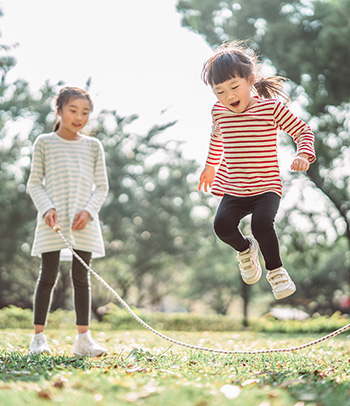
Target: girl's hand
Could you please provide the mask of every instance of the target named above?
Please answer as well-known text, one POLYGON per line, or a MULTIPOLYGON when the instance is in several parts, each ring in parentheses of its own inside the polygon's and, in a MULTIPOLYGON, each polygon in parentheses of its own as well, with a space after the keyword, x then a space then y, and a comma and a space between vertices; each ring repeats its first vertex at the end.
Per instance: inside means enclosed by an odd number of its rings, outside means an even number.
POLYGON ((310 163, 307 154, 301 153, 303 154, 298 155, 293 161, 291 165, 291 170, 296 171, 306 171, 309 169, 310 163))
POLYGON ((52 228, 56 223, 57 225, 57 213, 55 209, 50 209, 45 213, 44 218, 45 222, 48 226, 52 228))
POLYGON ((72 228, 72 230, 83 230, 85 227, 90 217, 90 214, 85 210, 83 210, 76 215, 72 228))
POLYGON ((211 189, 215 176, 215 168, 211 166, 207 165, 206 166, 200 176, 200 181, 198 186, 198 190, 201 190, 202 185, 204 185, 204 191, 207 192, 208 190, 208 185, 211 189))

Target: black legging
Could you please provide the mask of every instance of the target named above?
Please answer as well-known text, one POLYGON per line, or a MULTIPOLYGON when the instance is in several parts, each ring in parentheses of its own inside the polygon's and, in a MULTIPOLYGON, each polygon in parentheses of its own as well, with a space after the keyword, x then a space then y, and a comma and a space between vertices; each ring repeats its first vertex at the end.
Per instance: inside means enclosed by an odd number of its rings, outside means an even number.
POLYGON ((267 270, 272 270, 282 266, 281 256, 280 258, 278 239, 274 227, 274 222, 279 206, 280 198, 276 193, 268 192, 260 195, 249 197, 237 197, 225 194, 219 206, 214 221, 214 230, 218 237, 237 251, 244 251, 249 247, 249 243, 239 230, 238 226, 242 218, 249 214, 252 214, 251 224, 251 228, 253 235, 258 242, 262 254, 265 261, 265 266, 267 270))
MULTIPOLYGON (((42 263, 34 295, 34 325, 45 325, 52 298, 53 291, 57 280, 60 250, 42 254, 42 263)), ((74 292, 74 300, 76 315, 76 325, 89 325, 90 321, 91 295, 90 274, 80 262, 74 257, 73 257, 71 274, 74 292)), ((91 252, 75 250, 76 253, 89 265, 91 257, 91 252)))

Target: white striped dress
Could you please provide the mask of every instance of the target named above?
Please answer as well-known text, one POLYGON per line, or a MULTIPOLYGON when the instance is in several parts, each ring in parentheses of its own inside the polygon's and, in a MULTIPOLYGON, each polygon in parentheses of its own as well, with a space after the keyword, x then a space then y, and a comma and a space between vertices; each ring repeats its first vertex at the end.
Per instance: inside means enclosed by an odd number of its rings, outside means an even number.
MULTIPOLYGON (((31 167, 31 171, 27 186, 28 191, 38 211, 37 222, 32 250, 32 256, 38 256, 42 253, 60 250, 66 247, 61 238, 44 222, 44 216, 47 211, 52 208, 56 209, 58 224, 62 227, 62 232, 75 249, 92 252, 92 257, 102 257, 105 253, 98 213, 108 193, 108 183, 103 146, 100 141, 93 137, 82 135, 79 140, 66 140, 54 133, 40 135, 35 141, 31 167), (83 230, 72 230, 72 224, 77 214, 83 210, 88 211, 91 217, 86 226, 83 230)), ((66 257, 61 255, 61 260, 69 259, 66 257)))
POLYGON ((220 165, 217 171, 211 190, 214 195, 221 196, 225 194, 241 197, 253 196, 268 192, 274 192, 282 196, 282 184, 277 156, 277 129, 281 130, 289 134, 297 145, 297 153, 307 153, 311 162, 315 161, 315 153, 313 144, 314 136, 309 126, 302 121, 280 102, 274 99, 262 99, 258 98, 256 103, 241 113, 234 113, 218 101, 214 105, 212 111, 213 125, 208 156, 206 164, 212 166, 220 165))

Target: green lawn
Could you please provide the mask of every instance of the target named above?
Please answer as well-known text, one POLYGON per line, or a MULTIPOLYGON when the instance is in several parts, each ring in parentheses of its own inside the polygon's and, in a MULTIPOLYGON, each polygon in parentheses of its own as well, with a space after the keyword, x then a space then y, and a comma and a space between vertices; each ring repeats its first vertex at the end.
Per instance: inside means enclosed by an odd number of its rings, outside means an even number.
MULTIPOLYGON (((48 341, 54 356, 28 356, 27 350, 32 330, 0 330, 0 404, 5 406, 38 405, 100 405, 205 406, 241 405, 246 406, 292 406, 315 405, 350 406, 350 341, 348 332, 299 352, 256 355, 220 355, 207 352, 192 351, 176 345, 172 346, 146 330, 109 332, 104 333, 96 331, 92 335, 107 346, 111 352, 106 357, 90 359, 77 358, 71 353, 75 333, 73 329, 47 330, 48 341)), ((313 335, 283 335, 245 332, 229 333, 202 332, 198 333, 168 332, 167 335, 177 340, 201 346, 231 350, 256 350, 266 348, 292 347, 320 338, 313 335)))

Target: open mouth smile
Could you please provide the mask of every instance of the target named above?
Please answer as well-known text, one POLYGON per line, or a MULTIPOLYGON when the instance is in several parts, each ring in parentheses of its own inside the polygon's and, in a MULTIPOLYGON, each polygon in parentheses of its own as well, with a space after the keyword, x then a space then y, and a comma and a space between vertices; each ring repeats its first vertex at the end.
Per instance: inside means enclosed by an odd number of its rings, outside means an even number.
POLYGON ((232 108, 233 107, 237 107, 239 105, 240 101, 235 101, 237 102, 231 103, 232 108))

